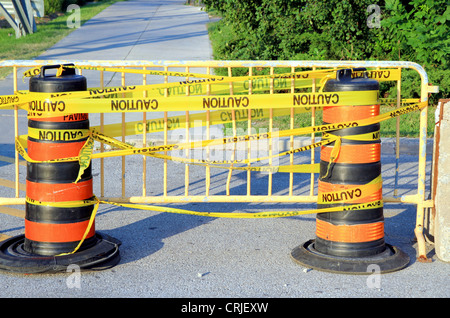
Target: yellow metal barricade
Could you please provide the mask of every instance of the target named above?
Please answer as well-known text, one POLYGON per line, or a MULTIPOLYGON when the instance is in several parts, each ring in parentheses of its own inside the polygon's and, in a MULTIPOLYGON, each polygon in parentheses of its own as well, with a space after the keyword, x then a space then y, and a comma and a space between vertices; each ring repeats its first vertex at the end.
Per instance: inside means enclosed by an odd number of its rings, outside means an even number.
MULTIPOLYGON (((364 73, 357 68, 366 68, 367 76, 382 81, 397 81, 397 96, 394 102, 399 110, 391 112, 385 119, 397 116, 396 159, 400 157, 398 121, 403 111, 420 110, 420 122, 417 185, 417 193, 399 196, 396 188, 392 196, 384 196, 383 201, 417 205, 417 215, 415 232, 419 242, 419 258, 426 259, 423 232, 424 209, 434 206, 432 200, 428 200, 425 195, 428 94, 437 89, 429 86, 426 72, 420 65, 410 62, 342 61, 69 61, 63 60, 37 61, 1 61, 0 67, 13 67, 11 92, 3 94, 2 104, 13 104, 14 114, 11 122, 16 140, 26 140, 26 136, 19 134, 18 120, 21 109, 39 113, 56 111, 60 108, 58 102, 28 101, 26 109, 21 101, 26 101, 27 80, 22 80, 22 75, 29 76, 35 74, 42 65, 73 63, 80 73, 87 77, 92 99, 65 100, 60 95, 55 98, 64 103, 65 114, 86 111, 100 113, 99 125, 90 128, 96 132, 100 147, 91 157, 100 159, 100 193, 96 194, 100 201, 118 204, 143 204, 193 202, 267 202, 316 203, 318 198, 315 193, 318 159, 312 145, 320 146, 327 138, 318 139, 317 133, 322 132, 317 120, 321 109, 320 104, 332 103, 346 105, 346 98, 353 99, 350 95, 323 96, 317 95, 325 80, 334 74, 337 69, 352 68, 356 77, 364 73), (140 154, 150 154, 162 160, 163 187, 160 195, 151 195, 148 190, 147 156, 142 156, 142 181, 141 192, 127 195, 126 156, 131 153, 140 154), (419 106, 413 109, 401 108, 403 101, 401 95, 401 72, 404 68, 417 71, 421 79, 420 100, 416 101, 419 106), (106 174, 104 170, 104 160, 111 154, 121 155, 121 197, 112 197, 105 193, 106 174), (170 179, 180 177, 171 175, 168 166, 169 160, 177 160, 185 165, 183 195, 171 195, 168 184, 170 179), (224 194, 214 194, 211 190, 211 167, 228 169, 224 194), (204 185, 202 194, 191 194, 190 173, 191 164, 204 166, 204 185), (266 195, 252 195, 252 171, 267 170, 268 186, 266 195), (289 143, 285 153, 289 158, 289 165, 281 167, 272 161, 278 157, 274 152, 276 137, 282 137, 289 143), (232 172, 236 170, 246 171, 246 190, 239 195, 231 194, 230 188, 232 172), (287 172, 289 176, 287 195, 273 194, 273 171, 287 172), (294 176, 296 172, 310 173, 309 190, 307 194, 297 194, 294 190, 294 176), (262 138, 267 149, 264 156, 269 167, 263 168, 252 165, 257 160, 251 148, 262 138), (192 141, 192 130, 198 126, 204 133, 201 141, 205 147, 200 160, 192 160, 192 154, 198 146, 198 141, 192 141), (229 165, 224 167, 211 160, 212 146, 228 147, 231 155, 220 163, 229 165), (297 113, 311 112, 310 127, 296 127, 295 120, 297 113), (232 134, 215 141, 212 131, 213 127, 226 124, 232 134), (294 155, 300 151, 310 151, 309 164, 304 166, 294 165, 294 155), (288 128, 280 132, 274 124, 274 117, 287 116, 288 128), (177 130, 184 133, 183 140, 178 139, 175 148, 171 147, 170 132, 177 130), (120 115, 120 123, 106 125, 105 120, 113 112, 120 115), (262 119, 268 121, 268 128, 261 132, 255 131, 255 123, 262 119), (128 144, 126 136, 140 136, 142 147, 128 144), (149 145, 149 134, 159 133, 161 143, 149 145), (127 121, 127 113, 142 113, 140 120, 127 121), (309 136, 309 142, 298 145, 297 135, 309 136), (239 154, 245 154, 238 159, 237 144, 244 145, 239 154), (152 93, 148 90, 135 88, 141 85, 152 87, 152 93), (169 153, 177 149, 181 155, 175 158, 169 153), (149 117, 149 112, 161 114, 159 118, 149 117), (113 151, 106 151, 105 144, 109 144, 113 151), (16 102, 14 96, 22 99, 16 102)), ((16 150, 14 162, 15 180, 0 179, 1 185, 14 188, 15 196, 0 198, 0 206, 25 204, 25 196, 21 196, 19 191, 25 189, 19 178, 19 165, 24 164, 16 150)))

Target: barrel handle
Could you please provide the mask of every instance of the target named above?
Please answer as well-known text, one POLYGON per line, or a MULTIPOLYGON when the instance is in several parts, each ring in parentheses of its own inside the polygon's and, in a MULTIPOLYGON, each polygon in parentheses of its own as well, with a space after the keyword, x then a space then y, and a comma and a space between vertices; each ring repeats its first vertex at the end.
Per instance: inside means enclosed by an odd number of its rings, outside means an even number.
POLYGON ((76 75, 75 70, 75 68, 67 68, 64 66, 74 66, 73 62, 69 64, 64 64, 46 65, 41 67, 40 77, 45 77, 45 71, 51 69, 60 69, 62 66, 62 72, 58 75, 61 76, 72 75, 76 75))

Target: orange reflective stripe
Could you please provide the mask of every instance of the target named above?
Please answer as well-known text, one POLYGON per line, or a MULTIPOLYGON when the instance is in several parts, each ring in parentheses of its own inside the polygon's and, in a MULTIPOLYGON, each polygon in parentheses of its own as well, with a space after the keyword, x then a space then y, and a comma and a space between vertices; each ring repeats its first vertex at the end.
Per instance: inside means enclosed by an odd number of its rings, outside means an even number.
MULTIPOLYGON (((83 237, 89 223, 89 220, 73 223, 64 223, 60 224, 48 223, 41 223, 30 221, 25 218, 25 237, 30 240, 40 242, 73 242, 80 241, 83 237)), ((86 238, 92 237, 95 233, 95 226, 96 225, 92 224, 91 228, 86 238)))
POLYGON ((384 238, 384 222, 378 222, 366 224, 344 225, 335 225, 319 219, 316 219, 316 233, 317 237, 330 241, 350 243, 357 243, 373 241, 384 238))
POLYGON ((26 183, 26 190, 27 196, 31 199, 39 201, 49 202, 53 202, 76 201, 90 199, 93 195, 93 188, 92 179, 87 180, 76 183, 63 183, 59 184, 43 183, 37 183, 27 180, 26 183))
MULTIPOLYGON (((340 163, 369 163, 376 162, 380 160, 380 156, 381 144, 377 143, 378 144, 365 144, 345 145, 341 145, 339 153, 337 157, 333 162, 340 163)), ((321 149, 321 160, 329 162, 331 153, 333 146, 323 146, 321 149)))
POLYGON ((46 143, 48 142, 36 142, 28 140, 27 144, 28 150, 28 154, 32 160, 41 161, 56 159, 76 157, 78 156, 81 149, 85 143, 85 140, 74 142, 46 143))
POLYGON ((380 105, 367 105, 365 106, 327 106, 323 108, 323 121, 326 123, 336 123, 364 119, 376 116, 378 116, 380 112, 380 105))
POLYGON ((381 183, 377 183, 369 185, 360 185, 334 184, 318 180, 318 196, 320 203, 344 203, 348 202, 355 203, 364 203, 381 200, 382 198, 382 187, 381 183), (329 198, 326 194, 332 192, 329 198))

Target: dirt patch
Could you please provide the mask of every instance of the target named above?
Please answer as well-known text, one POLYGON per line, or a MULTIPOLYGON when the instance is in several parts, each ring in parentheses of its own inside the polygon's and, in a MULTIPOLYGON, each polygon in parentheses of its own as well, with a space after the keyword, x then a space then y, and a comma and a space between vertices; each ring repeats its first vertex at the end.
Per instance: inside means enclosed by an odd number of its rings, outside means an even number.
POLYGON ((0 28, 10 28, 10 26, 6 19, 7 18, 5 18, 2 16, 0 16, 0 28))

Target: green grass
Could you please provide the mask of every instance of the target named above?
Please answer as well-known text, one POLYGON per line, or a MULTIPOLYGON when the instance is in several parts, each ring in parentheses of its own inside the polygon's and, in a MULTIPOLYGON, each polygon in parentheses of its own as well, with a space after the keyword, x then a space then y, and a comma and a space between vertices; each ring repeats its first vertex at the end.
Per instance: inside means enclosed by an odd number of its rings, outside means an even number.
MULTIPOLYGON (((67 18, 73 13, 69 12, 64 15, 62 15, 51 21, 37 25, 37 32, 16 39, 14 30, 11 28, 4 28, 0 29, 0 60, 30 60, 41 54, 72 32, 75 28, 68 28, 66 23, 67 18)), ((90 19, 112 4, 122 0, 104 0, 106 1, 96 2, 82 6, 80 12, 81 20, 81 26, 90 19)), ((10 68, 0 68, 0 78, 3 78, 13 70, 10 68)))

